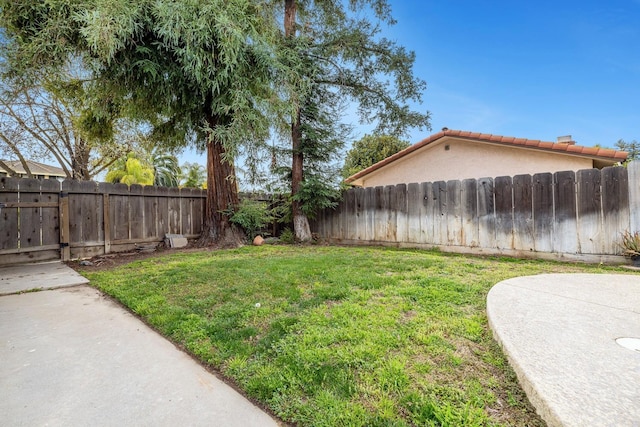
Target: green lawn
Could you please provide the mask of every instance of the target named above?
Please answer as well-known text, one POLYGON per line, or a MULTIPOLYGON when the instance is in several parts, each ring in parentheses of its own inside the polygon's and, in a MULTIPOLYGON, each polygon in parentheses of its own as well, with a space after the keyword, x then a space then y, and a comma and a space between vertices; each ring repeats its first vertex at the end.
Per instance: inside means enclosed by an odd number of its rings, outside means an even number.
POLYGON ((545 425, 535 414, 489 330, 485 310, 486 294, 494 284, 509 277, 556 272, 610 272, 617 269, 595 266, 497 258, 480 258, 417 250, 312 246, 261 246, 234 250, 170 253, 105 271, 83 271, 93 285, 116 298, 176 343, 231 380, 249 396, 262 403, 284 421, 303 426, 508 425, 545 425))

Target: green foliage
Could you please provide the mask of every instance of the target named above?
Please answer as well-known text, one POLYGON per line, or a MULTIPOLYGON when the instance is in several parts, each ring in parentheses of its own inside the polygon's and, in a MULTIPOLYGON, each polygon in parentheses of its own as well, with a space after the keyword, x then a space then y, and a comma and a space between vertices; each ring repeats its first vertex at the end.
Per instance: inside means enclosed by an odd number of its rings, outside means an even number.
POLYGON ((623 255, 627 257, 633 258, 640 257, 640 232, 637 231, 633 233, 627 230, 623 233, 620 245, 623 250, 623 255))
POLYGON ((112 106, 117 104, 120 115, 149 124, 151 141, 173 148, 189 144, 201 149, 209 149, 211 164, 207 171, 218 184, 216 197, 207 201, 208 212, 204 238, 209 244, 225 239, 225 245, 239 242, 233 229, 225 229, 229 222, 219 220, 220 212, 229 204, 237 204, 237 190, 232 163, 242 145, 258 144, 266 138, 275 119, 291 110, 281 99, 282 84, 275 79, 286 74, 275 53, 280 27, 264 3, 251 0, 205 1, 145 0, 65 0, 38 2, 16 2, 12 0, 0 0, 0 24, 5 30, 6 42, 12 45, 10 63, 18 73, 26 69, 42 69, 54 74, 71 59, 77 58, 91 68, 96 98, 102 101, 95 110, 107 116, 112 106))
POLYGON ((129 185, 135 184, 146 185, 154 185, 154 180, 153 167, 144 163, 137 158, 134 153, 129 153, 126 159, 121 159, 118 161, 114 162, 105 179, 106 182, 115 183, 121 183, 129 185))
POLYGON ((231 222, 243 228, 250 240, 252 240, 261 230, 274 221, 273 215, 267 204, 264 202, 256 201, 248 199, 244 199, 236 210, 230 217, 231 222))
POLYGON ((279 237, 279 241, 286 244, 291 244, 295 243, 295 235, 291 229, 289 228, 285 228, 281 233, 279 237))
POLYGON ((202 188, 206 181, 206 172, 205 168, 201 165, 197 163, 190 163, 186 162, 182 167, 180 186, 188 188, 202 188))
POLYGON ((525 260, 471 257, 417 250, 274 245, 226 251, 169 254, 134 263, 111 271, 84 271, 91 283, 119 300, 176 343, 212 365, 246 393, 261 402, 287 423, 308 426, 360 425, 537 426, 545 425, 535 414, 499 346, 492 339, 485 312, 487 292, 495 283, 513 277, 546 273, 582 273, 625 272, 619 268, 525 260))
POLYGON ((160 146, 154 146, 147 154, 150 163, 153 167, 154 179, 153 185, 157 186, 172 187, 178 187, 181 173, 181 169, 177 157, 173 154, 167 151, 160 146))
POLYGON ((342 171, 343 178, 347 178, 352 175, 410 146, 410 143, 392 136, 384 135, 377 136, 373 135, 366 135, 354 143, 352 149, 347 153, 342 171))
POLYGON ((292 198, 302 203, 302 210, 305 215, 310 218, 314 218, 317 212, 323 209, 336 207, 340 196, 340 191, 330 184, 323 180, 317 175, 308 176, 301 184, 300 189, 292 198))
POLYGON ((619 150, 628 152, 627 162, 634 160, 640 159, 640 143, 635 140, 630 142, 626 142, 621 139, 615 143, 615 148, 619 150))

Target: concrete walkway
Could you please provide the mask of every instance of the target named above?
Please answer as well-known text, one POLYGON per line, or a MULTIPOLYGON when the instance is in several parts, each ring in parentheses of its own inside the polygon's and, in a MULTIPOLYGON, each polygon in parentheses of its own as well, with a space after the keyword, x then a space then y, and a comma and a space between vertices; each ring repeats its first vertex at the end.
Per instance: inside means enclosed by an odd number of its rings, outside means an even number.
MULTIPOLYGON (((13 426, 45 425, 50 426, 86 425, 105 426, 278 426, 277 422, 132 315, 94 289, 86 286, 0 296, 0 425, 13 426)), ((50 286, 45 274, 37 285, 50 286)))
POLYGON ((640 318, 640 275, 551 274, 510 279, 495 285, 487 296, 487 312, 490 325, 496 338, 501 344, 529 398, 539 413, 550 426, 640 426, 640 339, 640 318))
POLYGON ((0 295, 4 295, 33 290, 54 289, 64 287, 74 286, 82 284, 88 284, 88 280, 61 262, 60 261, 32 264, 28 264, 5 267, 0 267, 0 295))

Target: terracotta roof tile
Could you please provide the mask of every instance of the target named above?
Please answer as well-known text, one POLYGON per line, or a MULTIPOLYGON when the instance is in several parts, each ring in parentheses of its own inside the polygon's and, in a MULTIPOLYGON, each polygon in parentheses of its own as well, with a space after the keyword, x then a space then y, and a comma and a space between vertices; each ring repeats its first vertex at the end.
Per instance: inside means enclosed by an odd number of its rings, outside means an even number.
POLYGON ((571 155, 582 155, 612 161, 622 161, 626 160, 628 153, 621 151, 592 147, 587 147, 569 144, 519 138, 457 130, 450 130, 448 129, 434 134, 403 150, 357 173, 346 179, 347 184, 376 170, 423 147, 428 145, 443 137, 454 137, 504 145, 524 146, 528 149, 533 149, 546 151, 565 152, 571 155))

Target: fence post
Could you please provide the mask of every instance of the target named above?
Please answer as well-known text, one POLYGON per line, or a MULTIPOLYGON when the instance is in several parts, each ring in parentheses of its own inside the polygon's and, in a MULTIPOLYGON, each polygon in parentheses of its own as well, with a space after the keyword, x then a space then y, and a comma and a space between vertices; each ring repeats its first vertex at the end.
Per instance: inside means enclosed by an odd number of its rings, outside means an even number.
POLYGON ((635 160, 629 163, 627 168, 628 170, 629 196, 630 224, 630 232, 640 231, 640 161, 635 160))
POLYGON ((105 191, 103 194, 103 209, 104 227, 103 231, 104 241, 104 253, 107 254, 111 252, 111 223, 110 214, 109 197, 109 193, 105 191))
POLYGON ((69 202, 68 191, 63 190, 60 194, 59 201, 59 217, 61 222, 60 227, 60 242, 61 258, 63 262, 70 260, 70 225, 69 202))

